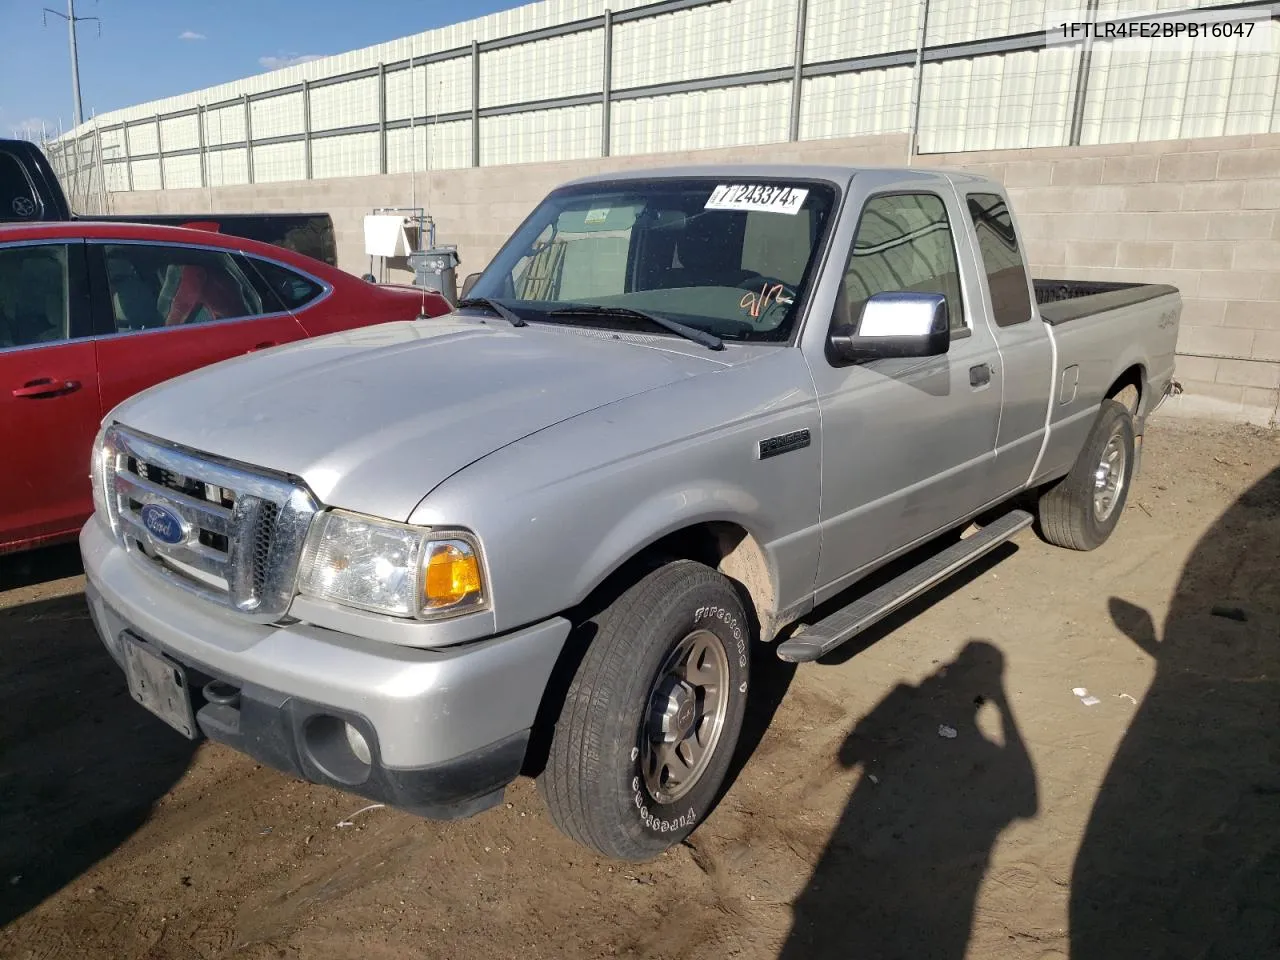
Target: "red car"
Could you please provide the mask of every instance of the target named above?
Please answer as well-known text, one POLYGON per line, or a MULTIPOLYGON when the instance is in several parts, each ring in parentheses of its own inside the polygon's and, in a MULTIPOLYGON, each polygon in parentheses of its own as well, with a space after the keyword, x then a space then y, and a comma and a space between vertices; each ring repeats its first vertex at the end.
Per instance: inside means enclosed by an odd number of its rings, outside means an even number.
POLYGON ((280 247, 196 229, 121 223, 66 222, 0 226, 0 554, 72 538, 92 512, 87 460, 101 418, 116 404, 147 387, 202 366, 243 353, 327 333, 390 321, 445 314, 451 307, 441 295, 409 287, 378 286, 280 247))

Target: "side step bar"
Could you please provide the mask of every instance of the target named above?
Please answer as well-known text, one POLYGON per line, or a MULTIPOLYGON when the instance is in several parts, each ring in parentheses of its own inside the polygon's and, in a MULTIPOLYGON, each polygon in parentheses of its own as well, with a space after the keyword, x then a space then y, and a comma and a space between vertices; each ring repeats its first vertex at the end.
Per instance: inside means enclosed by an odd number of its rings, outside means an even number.
POLYGON ((1012 510, 967 538, 959 541, 816 623, 805 627, 802 632, 777 646, 777 657, 788 662, 811 662, 819 659, 1003 543, 1033 522, 1033 516, 1024 510, 1012 510))

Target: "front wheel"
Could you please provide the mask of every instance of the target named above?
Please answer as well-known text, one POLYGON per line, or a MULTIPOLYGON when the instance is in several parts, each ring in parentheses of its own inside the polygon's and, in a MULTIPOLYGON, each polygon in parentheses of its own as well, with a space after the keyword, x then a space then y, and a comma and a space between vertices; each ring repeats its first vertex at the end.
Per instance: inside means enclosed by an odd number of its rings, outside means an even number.
POLYGON ((581 629, 595 632, 566 695, 552 738, 547 764, 537 782, 553 821, 566 835, 608 856, 632 861, 648 860, 687 837, 717 801, 742 727, 748 686, 750 629, 742 602, 730 581, 704 564, 677 560, 647 574, 581 629))
POLYGON ((1057 546, 1084 551, 1095 549, 1107 540, 1117 525, 1126 501, 1134 465, 1134 435, 1132 414, 1124 404, 1110 399, 1104 400, 1093 428, 1076 462, 1066 477, 1041 495, 1039 502, 1039 528, 1044 539, 1057 546))

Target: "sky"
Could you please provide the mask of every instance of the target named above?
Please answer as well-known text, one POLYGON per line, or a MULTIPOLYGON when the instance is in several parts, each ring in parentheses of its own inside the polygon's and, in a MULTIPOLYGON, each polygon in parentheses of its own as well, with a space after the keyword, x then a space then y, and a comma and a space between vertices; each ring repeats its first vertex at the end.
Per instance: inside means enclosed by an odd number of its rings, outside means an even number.
MULTIPOLYGON (((76 0, 76 16, 101 18, 78 24, 80 79, 84 117, 253 75, 307 58, 340 53, 520 5, 516 0, 237 0, 76 0)), ((37 139, 42 121, 51 134, 74 126, 67 26, 63 19, 41 12, 45 6, 66 13, 66 0, 0 0, 0 137, 14 136, 31 129, 37 139)))

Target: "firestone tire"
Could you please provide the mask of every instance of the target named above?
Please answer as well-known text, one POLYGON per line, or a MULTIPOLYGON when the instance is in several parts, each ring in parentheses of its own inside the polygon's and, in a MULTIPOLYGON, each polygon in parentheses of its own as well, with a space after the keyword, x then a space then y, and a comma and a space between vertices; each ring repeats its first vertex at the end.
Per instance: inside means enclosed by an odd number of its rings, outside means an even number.
POLYGON ((594 631, 583 659, 572 679, 552 737, 546 766, 537 783, 555 825, 569 837, 609 857, 632 861, 649 860, 687 837, 717 802, 742 728, 748 687, 750 627, 743 605, 731 582, 705 565, 681 559, 648 573, 580 629, 594 631))
POLYGON ((1066 477, 1042 494, 1039 501, 1039 530, 1043 538, 1051 544, 1070 549, 1088 551, 1097 548, 1109 538, 1118 523, 1126 502, 1134 465, 1134 432, 1132 415, 1125 405, 1113 400, 1104 400, 1093 428, 1076 462, 1066 477))

